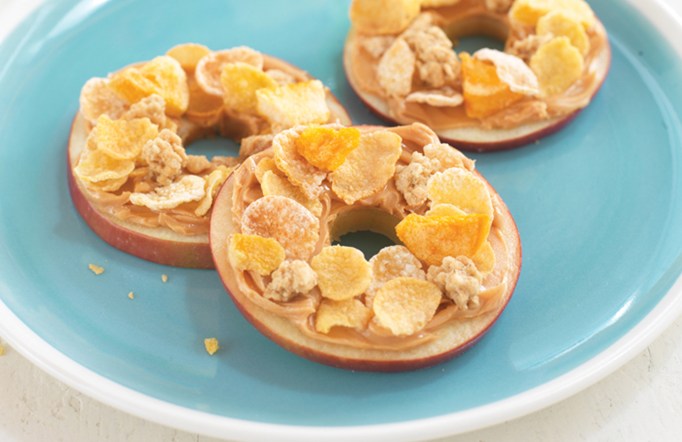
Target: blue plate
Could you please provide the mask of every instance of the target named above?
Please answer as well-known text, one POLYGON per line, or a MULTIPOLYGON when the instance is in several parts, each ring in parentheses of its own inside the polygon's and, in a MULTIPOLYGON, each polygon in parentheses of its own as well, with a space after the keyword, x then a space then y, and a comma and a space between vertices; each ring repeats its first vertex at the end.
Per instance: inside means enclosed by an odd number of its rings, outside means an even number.
MULTIPOLYGON (((457 418, 470 415, 479 427, 513 416, 513 403, 530 391, 538 393, 527 410, 568 394, 557 382, 576 385, 589 378, 583 367, 600 360, 593 369, 603 374, 616 367, 601 357, 617 348, 623 355, 643 346, 639 326, 671 319, 661 304, 679 310, 678 293, 669 291, 682 269, 682 183, 680 176, 682 89, 681 59, 637 9, 619 0, 594 0, 591 4, 610 32, 613 55, 612 71, 598 96, 575 121, 559 133, 519 150, 476 156, 479 168, 504 198, 516 219, 524 245, 524 266, 514 297, 499 321, 479 344, 457 359, 429 369, 389 375, 345 371, 319 365, 290 354, 262 336, 239 315, 214 272, 163 267, 131 257, 109 247, 91 232, 73 209, 67 192, 65 149, 71 121, 77 110, 80 88, 88 78, 107 74, 135 61, 149 59, 184 41, 200 42, 216 50, 244 44, 294 63, 325 82, 348 108, 356 123, 377 123, 357 99, 345 79, 340 59, 348 24, 348 1, 168 1, 160 8, 158 2, 57 0, 45 3, 0 45, 0 311, 0 332, 36 361, 47 348, 58 355, 42 364, 67 378, 67 360, 91 375, 70 382, 101 399, 162 422, 218 435, 242 426, 250 429, 243 437, 259 438, 270 424, 284 424, 280 432, 331 426, 396 430, 399 422, 441 419, 440 435, 467 429, 457 418), (223 349, 212 358, 203 350, 202 339, 213 336, 219 339, 223 349), (476 412, 500 403, 502 412, 481 419, 476 412), (88 269, 89 262, 104 266, 105 274, 95 277, 88 269), (23 327, 42 344, 28 347, 23 327), (119 399, 127 392, 138 394, 124 406, 119 399), (183 411, 186 420, 171 418, 170 409, 183 411), (137 296, 132 302, 126 295, 132 290, 137 296), (100 387, 92 379, 110 382, 100 387)), ((642 0, 634 4, 665 15, 658 4, 642 0)))

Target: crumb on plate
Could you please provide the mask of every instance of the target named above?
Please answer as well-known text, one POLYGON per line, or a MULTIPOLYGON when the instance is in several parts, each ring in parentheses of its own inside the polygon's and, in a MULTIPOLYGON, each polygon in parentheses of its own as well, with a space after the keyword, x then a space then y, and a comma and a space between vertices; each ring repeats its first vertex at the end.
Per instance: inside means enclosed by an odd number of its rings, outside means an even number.
POLYGON ((219 341, 215 338, 208 338, 204 339, 204 345, 206 350, 209 355, 213 355, 214 354, 220 349, 219 341))

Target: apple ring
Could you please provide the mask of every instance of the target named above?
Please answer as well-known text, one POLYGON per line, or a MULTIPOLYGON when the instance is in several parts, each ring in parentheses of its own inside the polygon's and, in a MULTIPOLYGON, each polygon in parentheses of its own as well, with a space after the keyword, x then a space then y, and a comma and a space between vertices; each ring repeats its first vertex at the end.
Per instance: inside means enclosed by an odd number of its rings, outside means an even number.
POLYGON ((517 147, 535 141, 560 129, 588 105, 603 83, 610 67, 611 53, 605 28, 584 0, 354 0, 350 11, 352 26, 345 45, 344 64, 348 80, 363 102, 378 115, 392 122, 403 124, 421 122, 433 128, 442 139, 466 150, 489 151, 517 147), (471 35, 490 36, 504 42, 504 51, 484 48, 472 54, 452 51, 452 41, 471 35))
POLYGON ((299 124, 338 122, 350 124, 348 114, 326 87, 302 70, 280 60, 245 47, 214 51, 198 44, 183 44, 173 48, 165 55, 127 67, 104 78, 92 78, 82 88, 80 109, 73 122, 68 148, 68 174, 70 194, 77 210, 94 232, 112 246, 141 258, 162 264, 185 267, 214 268, 208 243, 209 218, 215 195, 232 170, 251 153, 240 149, 239 157, 190 155, 185 149, 194 139, 217 135, 240 140, 251 136, 272 133, 299 124))
POLYGON ((227 290, 241 312, 260 331, 286 349, 311 360, 348 369, 380 371, 400 371, 429 366, 454 356, 477 341, 497 319, 512 295, 521 267, 521 246, 514 220, 500 197, 475 169, 473 161, 440 140, 430 128, 417 123, 394 128, 326 126, 296 127, 280 133, 263 145, 265 149, 247 159, 233 172, 217 196, 211 219, 210 241, 217 270, 227 290), (331 244, 346 233, 361 230, 377 231, 397 243, 383 249, 368 261, 357 248, 331 244))

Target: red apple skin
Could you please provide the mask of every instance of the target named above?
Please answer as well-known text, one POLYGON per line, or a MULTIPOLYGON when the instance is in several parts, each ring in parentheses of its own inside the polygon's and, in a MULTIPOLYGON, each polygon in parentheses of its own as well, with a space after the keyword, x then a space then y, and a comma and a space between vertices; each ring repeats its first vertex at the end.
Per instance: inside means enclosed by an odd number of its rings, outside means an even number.
MULTIPOLYGON (((515 289, 521 269, 522 251, 518 229, 507 207, 501 199, 497 198, 497 209, 503 216, 507 223, 503 233, 511 248, 510 261, 516 264, 509 275, 507 290, 503 296, 505 300, 488 323, 473 336, 464 341, 456 342, 445 351, 422 358, 402 359, 386 359, 350 358, 300 343, 290 337, 279 334, 264 320, 257 316, 262 313, 259 307, 253 305, 240 292, 234 278, 234 271, 229 264, 227 256, 227 240, 234 227, 231 218, 232 177, 230 177, 217 195, 211 220, 209 239, 216 269, 227 292, 242 315, 260 332, 274 342, 289 351, 309 360, 338 368, 361 371, 388 372, 400 372, 430 367, 455 357, 479 341, 496 321, 507 305, 515 289)), ((494 189, 485 180, 492 194, 496 195, 494 189)), ((371 130, 373 126, 358 126, 365 130, 371 130)))

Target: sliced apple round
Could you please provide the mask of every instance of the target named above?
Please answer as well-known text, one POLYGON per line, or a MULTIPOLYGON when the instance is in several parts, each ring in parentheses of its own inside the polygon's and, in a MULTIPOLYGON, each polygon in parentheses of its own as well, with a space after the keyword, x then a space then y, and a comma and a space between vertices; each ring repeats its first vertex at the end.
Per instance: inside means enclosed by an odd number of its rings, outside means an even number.
MULTIPOLYGON (((474 317, 444 321, 428 331, 435 337, 427 342, 402 348, 400 343, 390 348, 372 345, 346 345, 342 342, 325 339, 299 327, 301 318, 293 322, 277 308, 271 308, 256 284, 243 285, 244 275, 231 265, 229 257, 229 240, 232 234, 240 232, 239 222, 236 217, 232 199, 239 194, 234 190, 244 185, 243 177, 238 170, 228 179, 216 198, 211 218, 210 231, 210 242, 216 269, 228 293, 241 313, 263 334, 282 347, 309 360, 345 369, 386 372, 412 370, 437 364, 455 356, 476 343, 495 322, 508 303, 515 288, 521 266, 521 246, 517 227, 507 207, 491 186, 484 180, 491 196, 494 218, 492 232, 489 237, 496 262, 493 272, 505 284, 500 284, 499 301, 491 310, 474 317)), ((342 223, 338 218, 333 222, 344 226, 333 225, 328 227, 329 231, 350 231, 367 228, 369 222, 369 230, 381 231, 393 229, 394 225, 390 221, 384 225, 374 213, 370 219, 356 219, 349 221, 348 216, 342 223)), ((272 154, 267 150, 251 157, 241 168, 254 168, 262 158, 272 154)), ((395 345, 401 337, 391 337, 395 345)))
MULTIPOLYGON (((419 117, 407 116, 401 111, 396 111, 396 105, 383 94, 375 80, 369 80, 363 77, 375 75, 376 70, 363 61, 363 66, 357 66, 358 54, 362 52, 360 45, 361 36, 355 29, 351 29, 344 47, 344 67, 348 81, 360 99, 371 111, 384 120, 392 124, 407 124, 418 121, 432 126, 443 142, 447 142, 462 150, 477 152, 495 151, 515 148, 535 142, 561 129, 573 120, 598 92, 606 78, 611 65, 611 49, 603 26, 597 19, 594 28, 594 35, 595 48, 587 56, 582 79, 578 80, 577 87, 570 88, 564 93, 551 99, 557 109, 551 117, 504 128, 490 128, 474 119, 462 120, 463 111, 452 118, 452 124, 445 123, 440 115, 438 125, 419 117)), ((493 34, 505 35, 508 31, 506 22, 497 23, 489 21, 488 25, 497 29, 493 34)), ((421 104, 419 114, 437 113, 442 112, 437 108, 421 104)), ((454 29, 455 24, 444 25, 454 29)))
MULTIPOLYGON (((210 269, 214 267, 207 233, 192 235, 182 235, 164 227, 149 227, 121 219, 103 209, 99 203, 97 193, 93 191, 73 172, 85 148, 90 126, 80 111, 73 120, 67 151, 67 175, 69 190, 74 206, 88 226, 102 239, 113 247, 140 258, 164 265, 181 267, 210 269)), ((297 67, 276 58, 264 55, 267 66, 280 70, 298 79, 312 79, 310 75, 297 67)), ((338 121, 342 124, 351 124, 347 111, 328 89, 326 99, 331 115, 330 121, 338 121)), ((207 131, 199 128, 196 132, 200 135, 207 131)))

